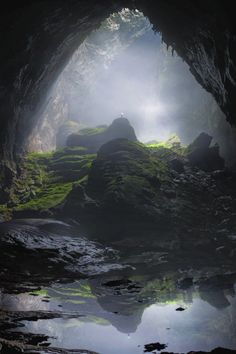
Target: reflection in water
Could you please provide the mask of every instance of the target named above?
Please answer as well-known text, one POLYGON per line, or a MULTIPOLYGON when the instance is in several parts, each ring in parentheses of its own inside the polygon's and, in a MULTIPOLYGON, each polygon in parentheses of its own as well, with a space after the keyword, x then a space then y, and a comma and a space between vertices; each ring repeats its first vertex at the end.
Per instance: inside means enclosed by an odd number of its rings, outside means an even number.
POLYGON ((105 354, 129 353, 130 354, 143 353, 145 344, 154 342, 167 343, 167 351, 186 352, 193 350, 202 350, 209 351, 219 346, 236 349, 236 299, 234 295, 234 286, 227 283, 220 286, 213 281, 195 286, 188 287, 184 290, 179 289, 173 279, 151 280, 142 282, 143 279, 119 280, 110 280, 102 278, 75 282, 71 284, 61 284, 29 294, 11 295, 2 295, 2 304, 5 309, 60 311, 67 314, 71 313, 78 314, 77 318, 63 318, 33 322, 25 321, 24 332, 44 333, 52 337, 49 342, 54 346, 69 348, 83 348, 105 354), (181 312, 175 310, 181 306, 186 310, 181 312))

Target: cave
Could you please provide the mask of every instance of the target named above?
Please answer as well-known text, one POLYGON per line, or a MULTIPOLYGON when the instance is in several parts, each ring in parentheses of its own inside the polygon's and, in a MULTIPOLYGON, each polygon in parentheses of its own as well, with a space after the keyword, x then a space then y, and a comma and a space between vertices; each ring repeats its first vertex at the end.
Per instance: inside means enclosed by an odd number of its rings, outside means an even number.
POLYGON ((1 8, 0 107, 0 150, 1 154, 0 189, 0 351, 4 353, 70 353, 103 354, 156 352, 175 353, 235 353, 236 258, 236 155, 236 106, 236 34, 233 5, 230 1, 102 0, 95 4, 89 0, 23 0, 16 3, 4 3, 1 8))

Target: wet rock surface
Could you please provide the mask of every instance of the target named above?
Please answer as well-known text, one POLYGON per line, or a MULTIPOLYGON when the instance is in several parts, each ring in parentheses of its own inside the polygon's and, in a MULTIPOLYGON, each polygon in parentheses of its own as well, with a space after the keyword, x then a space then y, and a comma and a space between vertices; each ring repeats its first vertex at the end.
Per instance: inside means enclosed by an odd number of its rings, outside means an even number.
POLYGON ((82 278, 89 275, 99 274, 112 269, 122 269, 121 265, 114 261, 118 256, 117 252, 108 247, 104 247, 88 240, 80 234, 79 229, 63 222, 53 220, 41 219, 25 219, 12 221, 8 223, 2 223, 0 226, 1 240, 0 238, 1 250, 1 270, 0 274, 1 284, 6 284, 9 289, 15 290, 35 284, 41 285, 63 278, 72 279, 77 277, 82 278))
MULTIPOLYGON (((52 182, 56 180, 56 189, 66 182, 66 188, 56 203, 49 204, 35 187, 35 194, 25 201, 27 206, 38 205, 50 205, 48 209, 29 209, 19 210, 26 219, 14 220, 0 224, 1 270, 0 274, 2 299, 25 296, 28 301, 19 304, 37 303, 39 310, 28 314, 17 311, 17 303, 13 302, 12 307, 7 309, 9 299, 3 302, 3 311, 0 317, 1 342, 8 352, 21 346, 27 350, 37 352, 38 348, 26 347, 32 343, 42 343, 42 352, 69 353, 74 351, 62 348, 53 338, 46 338, 46 333, 36 328, 31 334, 30 327, 34 318, 40 327, 40 321, 44 319, 50 328, 55 325, 54 321, 83 316, 100 314, 121 333, 136 333, 146 308, 162 301, 174 301, 171 315, 188 316, 188 305, 197 290, 197 299, 220 311, 231 308, 234 299, 236 278, 235 271, 236 239, 235 209, 236 205, 235 172, 229 169, 206 171, 190 164, 184 148, 179 144, 168 146, 148 146, 125 139, 115 139, 102 146, 96 155, 89 156, 79 149, 60 150, 49 156, 34 155, 30 157, 30 180, 33 186, 43 184, 43 178, 34 180, 32 172, 39 168, 37 177, 45 173, 47 182, 43 191, 47 190, 49 201, 56 198, 55 189, 49 190, 52 182), (44 212, 61 219, 28 219, 32 210, 37 217, 44 212), (40 295, 41 287, 55 287, 56 296, 47 291, 44 295, 40 295), (176 300, 180 294, 185 300, 184 304, 176 300), (96 297, 95 311, 89 308, 96 297), (15 337, 16 343, 12 343, 9 332, 15 337), (21 334, 22 325, 26 327, 26 334, 21 334), (73 172, 73 183, 68 175, 69 171, 73 172), (76 287, 74 281, 85 282, 76 287), (58 295, 63 296, 63 302, 58 301, 58 295), (72 305, 80 306, 77 313, 72 305), (17 317, 17 329, 14 321, 17 317), (86 171, 82 170, 85 163, 86 171), (73 284, 63 286, 69 282, 73 284)), ((167 343, 157 337, 144 343, 167 343)), ((89 353, 95 351, 83 350, 77 349, 77 353, 89 353)))

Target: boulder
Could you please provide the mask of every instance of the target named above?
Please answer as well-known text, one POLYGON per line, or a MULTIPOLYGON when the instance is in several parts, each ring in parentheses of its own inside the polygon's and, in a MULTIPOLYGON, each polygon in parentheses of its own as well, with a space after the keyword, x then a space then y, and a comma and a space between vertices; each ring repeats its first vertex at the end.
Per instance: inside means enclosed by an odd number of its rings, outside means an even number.
POLYGON ((125 139, 117 139, 109 142, 101 147, 93 163, 89 173, 86 191, 90 197, 98 202, 105 215, 122 215, 131 219, 142 217, 143 219, 152 218, 159 219, 160 213, 159 205, 161 196, 160 187, 168 172, 166 165, 152 157, 148 149, 143 144, 125 139))
POLYGON ((212 140, 212 137, 205 133, 201 133, 194 141, 193 143, 188 146, 187 157, 191 166, 196 167, 204 171, 208 172, 218 170, 222 170, 225 165, 224 159, 220 156, 218 143, 211 147, 210 145, 212 140))
POLYGON ((207 133, 201 132, 198 137, 190 144, 188 148, 192 151, 192 150, 201 149, 205 149, 209 148, 213 138, 209 135, 207 133))
POLYGON ((100 126, 93 128, 87 128, 82 130, 78 133, 71 134, 67 140, 67 146, 72 147, 77 146, 81 146, 86 148, 92 153, 97 152, 100 147, 104 144, 111 140, 119 138, 124 138, 133 141, 137 141, 134 129, 126 118, 116 118, 110 126, 100 126))

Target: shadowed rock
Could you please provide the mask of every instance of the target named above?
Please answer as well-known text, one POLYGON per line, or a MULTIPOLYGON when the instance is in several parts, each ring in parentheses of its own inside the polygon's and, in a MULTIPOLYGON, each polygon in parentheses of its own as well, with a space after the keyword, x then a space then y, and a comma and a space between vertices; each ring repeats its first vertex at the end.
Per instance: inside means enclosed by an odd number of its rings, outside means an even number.
POLYGON ((189 151, 187 156, 191 165, 200 168, 201 170, 208 171, 222 170, 225 164, 224 159, 220 156, 219 151, 219 147, 217 144, 211 147, 210 146, 212 139, 212 137, 205 133, 201 133, 194 141, 193 143, 189 145, 188 150, 189 151))

